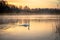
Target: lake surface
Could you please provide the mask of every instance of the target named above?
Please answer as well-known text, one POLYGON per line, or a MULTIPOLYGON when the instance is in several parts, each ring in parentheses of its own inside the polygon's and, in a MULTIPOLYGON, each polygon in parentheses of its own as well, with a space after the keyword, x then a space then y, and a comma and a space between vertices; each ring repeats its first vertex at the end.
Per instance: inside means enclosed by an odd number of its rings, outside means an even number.
POLYGON ((60 27, 60 15, 0 15, 0 40, 60 40, 60 29, 59 31, 60 27), (22 25, 24 24, 29 24, 26 26, 22 25))

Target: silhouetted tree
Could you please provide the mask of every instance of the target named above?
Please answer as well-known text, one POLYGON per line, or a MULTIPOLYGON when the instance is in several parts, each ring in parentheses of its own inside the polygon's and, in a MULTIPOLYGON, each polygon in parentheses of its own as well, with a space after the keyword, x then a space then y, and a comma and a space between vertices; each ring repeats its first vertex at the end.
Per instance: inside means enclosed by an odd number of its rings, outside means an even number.
POLYGON ((30 9, 27 5, 26 7, 25 5, 24 10, 30 10, 30 9))
POLYGON ((6 2, 8 1, 1 0, 0 3, 0 14, 4 13, 2 14, 7 13, 19 12, 20 10, 14 5, 10 5, 6 2))
POLYGON ((22 9, 22 6, 19 6, 19 9, 22 9))
POLYGON ((0 11, 1 13, 6 11, 6 9, 7 11, 9 7, 8 7, 6 3, 8 3, 6 1, 2 0, 0 2, 0 11))

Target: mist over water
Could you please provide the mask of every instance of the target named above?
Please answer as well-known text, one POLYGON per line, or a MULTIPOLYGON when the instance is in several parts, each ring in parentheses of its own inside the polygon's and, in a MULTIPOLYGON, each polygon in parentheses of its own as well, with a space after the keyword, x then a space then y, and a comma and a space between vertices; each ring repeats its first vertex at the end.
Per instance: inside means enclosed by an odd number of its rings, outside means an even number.
POLYGON ((0 39, 3 40, 60 40, 60 15, 1 15, 0 18, 0 39), (24 24, 29 24, 27 26, 25 25, 21 25, 24 24))

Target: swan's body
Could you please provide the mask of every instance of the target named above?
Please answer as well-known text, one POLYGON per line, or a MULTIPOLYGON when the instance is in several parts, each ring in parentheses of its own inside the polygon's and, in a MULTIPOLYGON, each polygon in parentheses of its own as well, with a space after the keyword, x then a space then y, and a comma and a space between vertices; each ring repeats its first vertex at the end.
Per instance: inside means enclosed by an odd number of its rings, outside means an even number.
POLYGON ((26 27, 30 25, 28 24, 22 24, 19 26, 25 26, 26 27))

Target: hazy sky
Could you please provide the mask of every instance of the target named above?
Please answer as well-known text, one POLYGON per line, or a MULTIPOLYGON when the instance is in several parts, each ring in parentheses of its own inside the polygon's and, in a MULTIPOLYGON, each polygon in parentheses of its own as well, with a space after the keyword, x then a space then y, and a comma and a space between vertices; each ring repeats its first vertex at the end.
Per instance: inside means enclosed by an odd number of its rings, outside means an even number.
POLYGON ((17 6, 22 5, 20 6, 24 6, 23 7, 27 5, 28 6, 31 8, 56 8, 56 4, 57 0, 7 0, 9 4, 13 4, 17 6))

